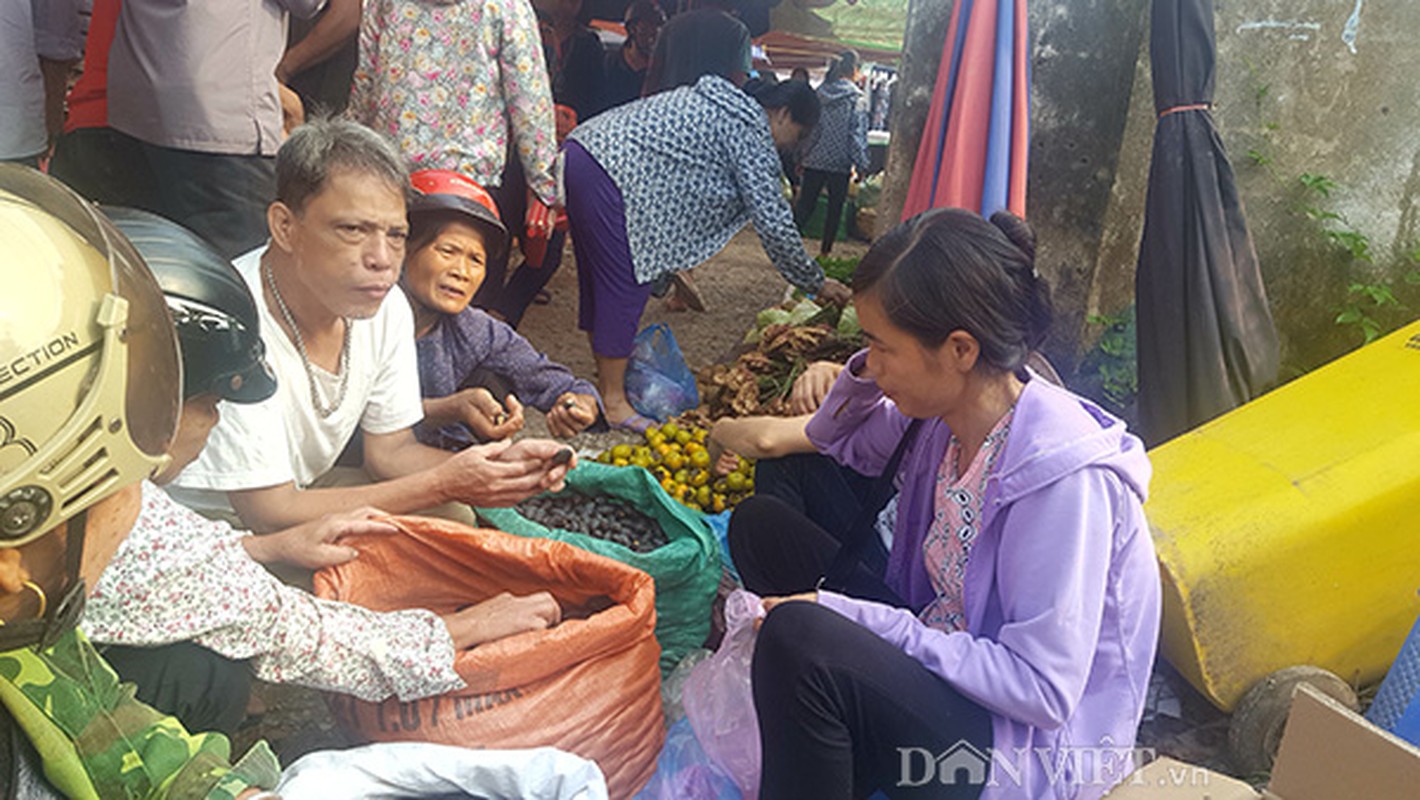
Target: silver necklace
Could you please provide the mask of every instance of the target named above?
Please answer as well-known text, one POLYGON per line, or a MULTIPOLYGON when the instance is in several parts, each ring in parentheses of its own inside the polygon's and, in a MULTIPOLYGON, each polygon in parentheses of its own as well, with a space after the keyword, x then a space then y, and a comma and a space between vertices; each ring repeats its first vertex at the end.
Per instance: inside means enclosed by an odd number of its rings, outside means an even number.
POLYGON ((339 381, 333 401, 329 406, 322 402, 313 365, 308 355, 301 333, 292 314, 278 290, 270 263, 264 261, 263 270, 265 278, 284 320, 290 329, 307 376, 311 401, 319 418, 325 419, 331 416, 341 405, 346 395, 348 386, 351 333, 351 319, 343 317, 344 331, 338 370, 339 381))

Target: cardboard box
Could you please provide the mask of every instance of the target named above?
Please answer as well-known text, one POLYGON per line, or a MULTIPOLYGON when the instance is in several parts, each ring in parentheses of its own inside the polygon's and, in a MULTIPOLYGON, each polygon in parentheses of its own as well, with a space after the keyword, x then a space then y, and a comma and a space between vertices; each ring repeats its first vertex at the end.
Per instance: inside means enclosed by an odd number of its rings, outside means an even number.
POLYGON ((1244 782, 1205 769, 1162 757, 1139 769, 1107 796, 1106 800, 1330 800, 1407 800, 1420 797, 1420 749, 1382 730, 1313 688, 1302 684, 1295 695, 1268 789, 1259 794, 1244 782))

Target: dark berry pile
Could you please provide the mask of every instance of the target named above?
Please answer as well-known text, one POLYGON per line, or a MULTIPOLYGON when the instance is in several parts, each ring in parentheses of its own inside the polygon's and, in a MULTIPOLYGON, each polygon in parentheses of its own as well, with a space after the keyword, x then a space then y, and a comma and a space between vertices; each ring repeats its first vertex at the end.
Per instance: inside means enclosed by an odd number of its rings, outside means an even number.
POLYGON ((622 545, 638 553, 648 553, 668 543, 668 539, 656 521, 624 501, 604 496, 592 497, 570 492, 561 495, 532 498, 518 505, 515 509, 528 519, 548 527, 581 533, 622 545))

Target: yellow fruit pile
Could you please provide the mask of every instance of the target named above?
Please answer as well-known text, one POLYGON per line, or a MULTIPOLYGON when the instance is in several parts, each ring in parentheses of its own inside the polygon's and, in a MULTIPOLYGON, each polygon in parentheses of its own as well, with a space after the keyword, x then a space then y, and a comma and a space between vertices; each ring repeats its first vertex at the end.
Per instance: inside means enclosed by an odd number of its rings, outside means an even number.
POLYGON ((639 466, 651 472, 670 496, 693 510, 709 513, 719 513, 731 508, 754 491, 753 462, 740 457, 734 470, 722 476, 716 475, 706 443, 708 432, 705 428, 683 427, 672 421, 661 426, 648 428, 644 435, 644 445, 619 444, 599 454, 596 459, 600 463, 618 466, 639 466))

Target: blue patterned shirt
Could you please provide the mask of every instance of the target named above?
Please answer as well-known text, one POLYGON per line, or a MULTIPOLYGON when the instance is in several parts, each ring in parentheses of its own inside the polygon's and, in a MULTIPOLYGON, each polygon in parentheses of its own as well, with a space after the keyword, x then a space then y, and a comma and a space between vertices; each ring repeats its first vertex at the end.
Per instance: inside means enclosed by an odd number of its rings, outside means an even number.
POLYGON ((869 163, 867 148, 868 116, 861 90, 847 79, 836 79, 821 86, 818 91, 822 111, 819 123, 807 138, 802 163, 804 167, 834 173, 847 173, 855 166, 861 174, 866 173, 869 163))
POLYGON ((696 83, 606 111, 575 129, 570 135, 592 155, 616 184, 625 202, 627 233, 637 282, 649 283, 658 277, 698 265, 719 252, 746 223, 752 222, 774 267, 792 284, 815 293, 825 279, 820 267, 808 257, 781 187, 781 166, 765 112, 758 102, 721 77, 705 76, 696 83))

